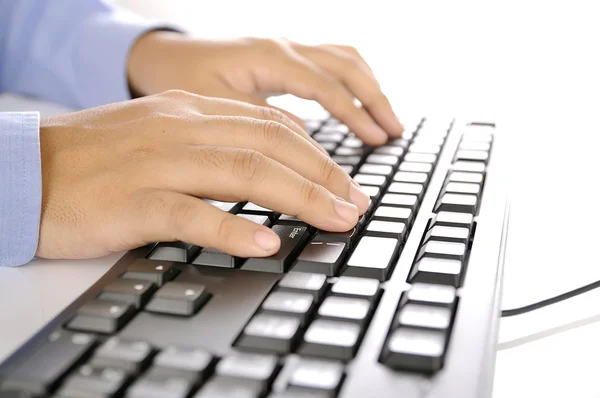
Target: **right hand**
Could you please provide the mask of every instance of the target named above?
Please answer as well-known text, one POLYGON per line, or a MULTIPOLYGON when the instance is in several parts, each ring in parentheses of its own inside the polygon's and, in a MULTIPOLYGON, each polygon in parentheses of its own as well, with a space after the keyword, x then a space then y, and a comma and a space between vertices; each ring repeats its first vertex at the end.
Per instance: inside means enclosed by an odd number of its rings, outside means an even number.
POLYGON ((320 229, 331 231, 346 231, 353 227, 369 205, 369 198, 342 168, 336 165, 304 130, 278 111, 231 100, 203 97, 180 91, 169 91, 164 93, 42 120, 40 136, 43 180, 42 216, 37 257, 83 259, 136 248, 152 242, 183 241, 204 247, 210 247, 240 257, 260 257, 272 255, 279 249, 280 239, 268 228, 225 212, 198 198, 235 202, 249 201, 281 213, 295 216, 320 229))

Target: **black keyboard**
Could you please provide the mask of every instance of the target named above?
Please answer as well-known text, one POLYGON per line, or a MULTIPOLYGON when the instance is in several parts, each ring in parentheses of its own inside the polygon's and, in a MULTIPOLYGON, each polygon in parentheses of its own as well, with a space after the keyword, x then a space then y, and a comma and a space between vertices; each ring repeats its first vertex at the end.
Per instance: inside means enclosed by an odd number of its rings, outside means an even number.
POLYGON ((0 366, 0 397, 50 397, 73 398, 106 397, 154 398, 263 397, 276 398, 303 397, 446 397, 479 398, 491 395, 497 331, 500 316, 499 299, 508 207, 495 147, 499 134, 494 123, 423 118, 407 128, 404 136, 375 149, 364 145, 346 126, 331 118, 305 121, 307 130, 369 194, 373 204, 352 230, 342 233, 322 232, 292 216, 280 214, 252 203, 226 203, 209 200, 214 206, 270 227, 283 239, 279 252, 268 258, 236 258, 225 253, 180 242, 160 242, 128 252, 102 278, 0 366))

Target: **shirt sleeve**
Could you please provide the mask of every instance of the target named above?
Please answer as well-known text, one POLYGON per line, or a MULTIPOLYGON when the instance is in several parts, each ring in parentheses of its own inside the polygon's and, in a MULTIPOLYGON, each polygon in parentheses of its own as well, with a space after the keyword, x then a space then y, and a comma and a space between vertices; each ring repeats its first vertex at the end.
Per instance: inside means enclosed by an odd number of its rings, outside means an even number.
POLYGON ((151 21, 113 6, 102 0, 0 0, 0 92, 5 91, 37 97, 78 109, 131 99, 127 75, 128 56, 133 45, 140 36, 152 30, 178 30, 174 27, 157 21, 151 21))
POLYGON ((25 264, 34 258, 38 244, 42 192, 39 135, 40 115, 36 112, 10 113, 0 113, 0 266, 16 266, 25 264))

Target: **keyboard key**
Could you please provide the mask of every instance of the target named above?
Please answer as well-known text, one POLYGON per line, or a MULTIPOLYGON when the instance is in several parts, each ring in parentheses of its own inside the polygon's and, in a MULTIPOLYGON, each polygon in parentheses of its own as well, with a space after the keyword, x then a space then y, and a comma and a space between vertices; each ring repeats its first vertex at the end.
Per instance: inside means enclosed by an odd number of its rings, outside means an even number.
POLYGON ((449 181, 454 182, 474 183, 479 184, 483 183, 483 173, 461 172, 456 171, 450 173, 449 177, 449 181))
POLYGON ((348 262, 347 267, 343 272, 344 275, 376 279, 382 281, 387 280, 399 243, 399 239, 378 237, 364 236, 358 243, 348 262))
POLYGON ((182 262, 188 262, 197 255, 200 249, 198 246, 183 242, 159 242, 147 258, 154 260, 182 262))
POLYGON ((477 195, 472 195, 462 194, 444 193, 437 203, 436 212, 439 211, 459 212, 466 213, 475 214, 477 206, 477 195))
MULTIPOLYGON (((334 397, 342 382, 344 375, 344 367, 342 363, 317 359, 302 358, 295 365, 294 369, 289 378, 289 390, 298 393, 303 390, 307 390, 314 394, 323 393, 325 397, 334 397)), ((290 397, 302 397, 299 395, 290 395, 290 397)))
POLYGON ((445 192, 464 194, 470 194, 479 195, 481 187, 479 184, 472 183, 468 183, 450 182, 444 188, 445 192))
POLYGON ((271 256, 263 258, 249 258, 241 267, 242 269, 258 271, 262 271, 280 273, 287 272, 295 257, 298 251, 302 249, 309 235, 307 226, 302 226, 281 224, 277 224, 271 229, 281 238, 281 243, 279 251, 275 254, 271 256))
POLYGON ((96 342, 96 337, 89 334, 75 333, 64 330, 52 332, 46 342, 38 349, 31 352, 27 358, 12 369, 11 373, 3 374, 3 379, 0 385, 0 392, 18 392, 24 395, 13 395, 26 397, 29 393, 34 396, 45 395, 56 387, 57 383, 67 372, 78 364, 92 349, 96 342))
POLYGON ((344 134, 337 132, 326 132, 320 131, 322 132, 317 133, 312 136, 313 139, 320 143, 325 142, 333 142, 338 143, 345 139, 345 134, 344 134))
POLYGON ((409 148, 409 152, 416 153, 428 154, 432 154, 437 155, 441 150, 441 146, 439 145, 426 144, 414 143, 409 148))
MULTIPOLYGON (((236 257, 213 248, 202 248, 202 250, 196 259, 191 263, 194 265, 199 265, 215 267, 232 268, 237 268, 243 263, 243 259, 236 257)), ((260 217, 266 217, 265 215, 260 217)))
POLYGON ((239 353, 227 356, 220 360, 216 367, 216 375, 229 378, 230 380, 237 379, 245 379, 254 382, 260 388, 261 392, 267 389, 278 368, 278 360, 276 356, 270 355, 243 353, 239 353))
POLYGON ((121 276, 124 278, 149 281, 160 287, 165 283, 173 279, 177 275, 179 274, 179 271, 171 262, 146 260, 142 259, 137 259, 132 265, 128 267, 126 272, 121 276))
POLYGON ((350 231, 342 232, 318 231, 314 240, 324 242, 342 242, 346 244, 346 247, 351 248, 358 236, 358 229, 353 227, 350 231))
POLYGON ((419 253, 419 258, 425 256, 446 259, 454 259, 463 262, 466 254, 466 245, 463 243, 430 240, 423 245, 419 253))
POLYGON ((104 287, 98 298, 104 300, 109 300, 118 301, 131 304, 138 309, 142 308, 148 301, 152 295, 156 290, 156 286, 153 282, 142 280, 119 278, 104 287))
POLYGON ((185 378, 173 377, 164 377, 152 374, 147 374, 138 379, 127 391, 126 398, 186 398, 191 391, 193 386, 193 382, 185 378))
POLYGON ((255 223, 260 225, 269 226, 271 225, 271 221, 269 217, 265 215, 253 214, 240 213, 236 216, 244 218, 249 221, 251 221, 255 223))
POLYGON ((116 301, 104 300, 92 300, 85 303, 78 309, 74 318, 68 322, 68 328, 76 330, 80 330, 88 332, 104 333, 111 334, 119 330, 132 318, 136 311, 134 306, 130 304, 116 301))
POLYGON ((293 348, 300 329, 300 319, 291 315, 285 316, 274 315, 259 313, 253 317, 243 330, 242 334, 235 345, 241 348, 246 349, 279 353, 287 353, 291 352, 293 348))
POLYGON ((328 296, 323 302, 319 308, 318 313, 318 317, 325 319, 356 322, 364 327, 367 321, 370 311, 371 302, 364 299, 350 298, 335 296, 328 296))
POLYGON ((394 181, 399 182, 422 183, 426 183, 428 176, 426 173, 412 172, 402 171, 398 171, 395 175, 393 179, 394 181))
POLYGON ((178 282, 169 282, 157 291, 152 299, 148 304, 145 309, 147 311, 166 314, 188 316, 195 314, 211 298, 211 294, 207 292, 204 286, 196 283, 178 282))
POLYGON ((470 231, 473 221, 473 215, 468 213, 453 212, 449 212, 441 211, 434 216, 432 220, 432 225, 435 226, 467 227, 470 231))
POLYGON ((362 174, 373 174, 377 175, 388 176, 392 174, 393 170, 392 166, 386 165, 364 163, 360 168, 358 172, 362 174))
POLYGON ((422 196, 424 192, 424 188, 422 184, 413 183, 397 182, 392 182, 389 187, 388 192, 392 193, 411 194, 417 195, 418 199, 422 196))
POLYGON ((466 244, 469 238, 469 229, 464 227, 455 227, 441 226, 437 225, 439 226, 435 226, 428 231, 426 235, 425 241, 434 240, 440 240, 452 242, 456 242, 466 244))
POLYGON ((319 273, 331 276, 335 275, 341 265, 344 255, 347 250, 345 242, 332 242, 320 241, 315 238, 304 249, 298 257, 293 266, 293 270, 297 272, 302 272, 319 273))
POLYGON ((483 142, 462 141, 459 145, 459 149, 465 150, 482 151, 489 151, 491 147, 490 143, 484 142, 483 142))
POLYGON ((323 121, 318 119, 307 119, 305 120, 304 121, 304 127, 307 132, 312 133, 320 129, 323 123, 323 121))
POLYGON ((408 225, 412 222, 412 210, 409 208, 399 207, 379 206, 375 211, 373 215, 373 219, 376 220, 388 221, 397 222, 401 222, 408 225))
POLYGON ((368 163, 386 165, 394 166, 394 167, 398 165, 399 161, 399 156, 380 154, 376 153, 370 155, 366 158, 366 162, 368 163))
POLYGON ((381 175, 358 174, 357 174, 352 178, 360 185, 368 185, 382 187, 386 182, 386 177, 381 175))
POLYGON ((153 366, 149 371, 150 374, 166 378, 172 377, 186 379, 194 383, 199 380, 204 381, 211 371, 214 360, 213 356, 204 350, 196 348, 185 348, 172 346, 168 346, 155 357, 153 366))
POLYGON ((340 134, 345 135, 349 133, 349 128, 345 125, 340 123, 332 124, 328 123, 323 126, 320 130, 321 133, 328 134, 340 134))
POLYGON ((404 241, 406 230, 406 225, 401 222, 395 222, 376 220, 371 220, 367 226, 366 231, 366 235, 370 236, 387 237, 397 238, 400 242, 404 241))
POLYGON ((347 165, 356 166, 360 163, 361 159, 361 156, 352 155, 348 156, 335 155, 331 157, 331 159, 338 164, 343 165, 347 165))
POLYGON ((491 143, 493 139, 493 133, 490 127, 479 127, 475 128, 471 126, 467 132, 462 135, 462 142, 483 143, 491 143))
POLYGON ((361 189, 370 197, 372 201, 377 201, 380 194, 380 187, 376 186, 372 186, 364 185, 366 186, 361 186, 361 189))
POLYGON ((300 321, 302 326, 304 326, 311 314, 314 307, 314 297, 308 293, 299 293, 280 291, 273 291, 265 299, 261 307, 264 313, 277 315, 292 316, 297 317, 300 321))
POLYGON ((408 302, 409 303, 423 304, 451 308, 453 307, 456 300, 456 289, 452 286, 432 284, 430 283, 414 283, 408 291, 404 293, 402 297, 403 305, 408 302))
POLYGON ((439 284, 448 285, 456 287, 460 286, 462 271, 462 265, 461 261, 453 259, 446 259, 430 257, 424 257, 415 263, 411 271, 410 281, 413 283, 417 282, 439 284))
POLYGON ((378 280, 372 279, 360 278, 356 277, 342 276, 332 285, 331 294, 335 296, 366 299, 373 303, 377 299, 380 292, 378 280))
POLYGON ((428 330, 423 330, 408 328, 399 328, 392 333, 386 344, 382 357, 384 364, 394 369, 433 372, 442 368, 445 349, 446 336, 444 332, 428 330))
POLYGON ((363 148, 352 148, 341 146, 335 150, 335 154, 337 155, 346 156, 361 156, 365 153, 363 148))
POLYGON ((138 373, 144 369, 147 365, 153 352, 152 347, 147 342, 136 340, 125 339, 118 337, 112 337, 104 343, 96 352, 90 363, 98 367, 102 367, 122 369, 130 373, 138 373))
POLYGON ((263 215, 269 217, 270 220, 274 222, 279 216, 279 213, 273 211, 251 202, 247 202, 243 207, 240 212, 244 214, 248 214, 263 215))
POLYGON ((387 205, 406 207, 412 209, 410 210, 415 210, 419 198, 415 195, 403 194, 397 194, 389 193, 384 195, 381 201, 382 204, 387 205))
POLYGON ((455 171, 470 172, 477 172, 481 173, 485 171, 485 163, 481 162, 467 161, 457 161, 452 164, 451 168, 455 171))
POLYGON ((262 386, 252 380, 234 379, 227 377, 222 377, 218 376, 213 378, 194 395, 193 398, 215 398, 219 397, 242 398, 259 398, 263 396, 262 386))
POLYGON ((356 148, 363 147, 364 143, 359 139, 355 137, 349 137, 342 141, 342 146, 353 148, 356 148))
POLYGON ((88 365, 84 365, 67 378, 63 385, 58 392, 56 396, 60 398, 100 397, 111 397, 120 395, 126 384, 129 378, 125 370, 106 367, 99 367, 88 365))
POLYGON ((298 350, 299 354, 304 355, 343 360, 349 360, 353 358, 358 347, 361 330, 360 326, 354 323, 334 321, 322 319, 317 319, 311 323, 304 335, 302 344, 298 350))
POLYGON ((280 291, 298 292, 311 294, 316 302, 320 302, 322 296, 327 288, 327 279, 326 275, 315 273, 293 272, 289 272, 280 280, 277 286, 280 291))
POLYGON ((285 215, 283 214, 279 217, 278 222, 279 223, 286 223, 305 224, 305 222, 295 216, 289 215, 285 215))
POLYGON ((321 147, 327 151, 328 151, 330 155, 335 150, 338 145, 338 143, 334 142, 320 142, 321 147))
POLYGON ((430 174, 433 168, 431 164, 427 163, 404 162, 400 163, 399 171, 425 173, 430 174))
POLYGON ((389 155, 393 155, 399 157, 401 157, 404 153, 404 149, 400 146, 383 146, 375 148, 374 153, 379 154, 389 155))
POLYGON ((404 160, 405 161, 409 162, 424 163, 429 163, 434 164, 437 160, 437 156, 434 154, 426 153, 422 153, 410 152, 405 155, 404 160))
POLYGON ((452 310, 448 308, 436 306, 430 306, 419 304, 408 303, 404 307, 400 309, 397 321, 402 326, 409 326, 419 328, 436 329, 440 329, 444 330, 449 328, 451 324, 452 314, 452 310))
POLYGON ((347 174, 352 175, 354 172, 355 167, 350 165, 340 165, 340 166, 347 174))
POLYGON ((477 150, 471 150, 459 149, 456 153, 455 160, 463 161, 482 161, 485 163, 487 163, 489 156, 489 152, 485 151, 477 150))

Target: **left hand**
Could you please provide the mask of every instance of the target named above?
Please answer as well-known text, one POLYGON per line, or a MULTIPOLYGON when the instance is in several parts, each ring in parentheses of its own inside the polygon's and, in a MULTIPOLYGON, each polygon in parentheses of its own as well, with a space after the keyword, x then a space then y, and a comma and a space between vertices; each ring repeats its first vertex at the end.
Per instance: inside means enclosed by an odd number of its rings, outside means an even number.
MULTIPOLYGON (((266 100, 268 96, 279 94, 291 94, 301 98, 317 101, 333 116, 345 124, 368 145, 381 145, 391 137, 400 137, 404 130, 370 68, 357 51, 352 47, 332 45, 308 46, 286 41, 268 39, 200 40, 176 33, 159 31, 149 33, 140 38, 132 49, 128 66, 129 81, 133 89, 142 96, 172 89, 181 89, 205 96, 235 99, 263 106, 269 106, 266 100), (359 100, 362 106, 355 106, 355 99, 359 100)), ((302 122, 287 112, 295 121, 302 122)))

